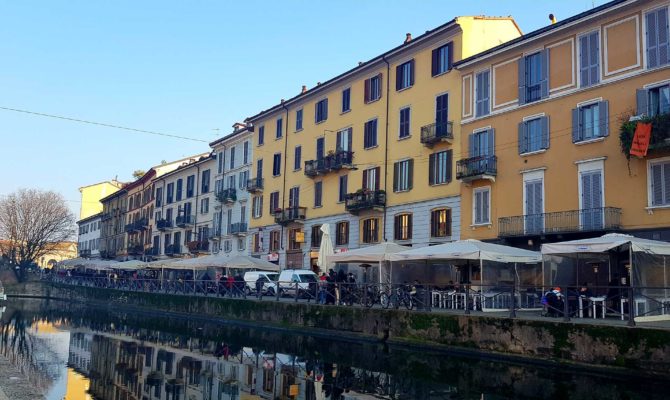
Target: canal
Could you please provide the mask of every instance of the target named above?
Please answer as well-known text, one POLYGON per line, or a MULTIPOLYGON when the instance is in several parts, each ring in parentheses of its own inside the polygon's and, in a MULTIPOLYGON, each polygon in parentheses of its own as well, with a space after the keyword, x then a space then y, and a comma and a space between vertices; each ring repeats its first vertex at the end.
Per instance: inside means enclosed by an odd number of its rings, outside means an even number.
POLYGON ((0 360, 11 367, 0 378, 0 387, 14 400, 32 399, 39 393, 47 399, 153 400, 336 399, 586 399, 667 399, 670 392, 670 382, 664 379, 643 378, 601 371, 588 371, 564 365, 554 367, 504 362, 488 357, 423 351, 375 343, 363 343, 303 335, 296 332, 211 323, 159 315, 139 314, 118 309, 103 309, 47 300, 11 300, 0 317, 0 360), (22 383, 33 392, 22 396, 14 387, 22 383))

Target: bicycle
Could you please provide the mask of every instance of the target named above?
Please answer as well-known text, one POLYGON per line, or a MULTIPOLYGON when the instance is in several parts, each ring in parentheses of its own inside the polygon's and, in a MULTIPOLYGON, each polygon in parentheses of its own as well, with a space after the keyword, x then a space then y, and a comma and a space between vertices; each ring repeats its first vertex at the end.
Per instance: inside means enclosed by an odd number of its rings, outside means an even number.
POLYGON ((391 294, 386 293, 382 293, 380 300, 382 307, 386 309, 392 305, 397 310, 400 306, 404 306, 408 310, 412 310, 415 304, 414 297, 416 293, 416 289, 412 287, 408 287, 407 285, 402 285, 392 290, 391 294))

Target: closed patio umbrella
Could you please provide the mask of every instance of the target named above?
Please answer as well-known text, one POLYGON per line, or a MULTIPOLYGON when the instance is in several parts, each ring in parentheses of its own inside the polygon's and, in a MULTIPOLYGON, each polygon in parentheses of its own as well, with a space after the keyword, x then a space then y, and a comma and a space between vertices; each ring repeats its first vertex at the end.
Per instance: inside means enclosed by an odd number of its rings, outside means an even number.
POLYGON ((322 235, 317 262, 321 271, 327 271, 329 264, 328 257, 334 254, 333 246, 330 234, 330 229, 329 224, 325 223, 320 228, 322 235))

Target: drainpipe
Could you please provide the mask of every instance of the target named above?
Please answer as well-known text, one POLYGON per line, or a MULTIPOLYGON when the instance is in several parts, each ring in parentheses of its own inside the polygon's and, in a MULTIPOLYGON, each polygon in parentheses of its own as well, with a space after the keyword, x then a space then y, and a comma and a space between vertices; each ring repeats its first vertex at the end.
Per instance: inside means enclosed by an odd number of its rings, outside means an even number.
MULTIPOLYGON (((195 211, 193 225, 193 229, 191 233, 193 235, 194 232, 197 232, 197 226, 198 204, 198 200, 200 193, 201 188, 200 181, 201 176, 200 172, 200 166, 198 163, 197 168, 196 182, 195 193, 195 211)), ((211 173, 210 176, 211 178, 211 173)), ((188 238, 191 239, 193 238, 188 238)))
MULTIPOLYGON (((281 105, 285 112, 285 119, 284 140, 283 169, 282 176, 283 174, 282 199, 282 213, 284 212, 285 206, 285 200, 287 169, 286 170, 287 162, 287 156, 288 136, 289 128, 288 124, 289 120, 289 111, 285 104, 285 103, 282 99, 281 105)), ((284 227, 283 224, 281 228, 280 241, 280 249, 285 251, 284 244, 284 227)))
MULTIPOLYGON (((384 170, 384 188, 386 199, 388 195, 387 189, 388 171, 388 152, 389 130, 389 113, 390 101, 389 97, 390 93, 390 64, 384 55, 382 59, 386 64, 387 68, 386 79, 386 105, 385 128, 385 137, 384 170)), ((387 210, 386 201, 384 205, 383 224, 383 241, 386 242, 387 241, 386 232, 387 210)))

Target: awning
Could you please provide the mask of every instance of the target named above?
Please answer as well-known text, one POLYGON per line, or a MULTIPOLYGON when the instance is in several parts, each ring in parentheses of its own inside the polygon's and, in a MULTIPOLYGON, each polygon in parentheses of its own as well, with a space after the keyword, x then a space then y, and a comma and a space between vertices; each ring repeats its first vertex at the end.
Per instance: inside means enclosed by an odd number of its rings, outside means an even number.
POLYGON ((456 241, 439 245, 423 247, 393 254, 389 257, 391 261, 410 261, 433 260, 479 260, 512 263, 516 262, 521 263, 540 263, 542 260, 540 253, 508 246, 494 244, 471 239, 456 241))
POLYGON ((629 235, 613 233, 594 238, 553 243, 542 245, 541 253, 549 255, 554 254, 589 253, 603 253, 624 245, 630 245, 633 252, 642 252, 650 254, 663 255, 670 255, 670 243, 640 238, 629 235))
POLYGON ((384 242, 373 246, 364 247, 353 250, 335 254, 327 257, 327 262, 332 263, 377 263, 390 260, 390 255, 410 249, 410 247, 398 245, 392 242, 384 242))

